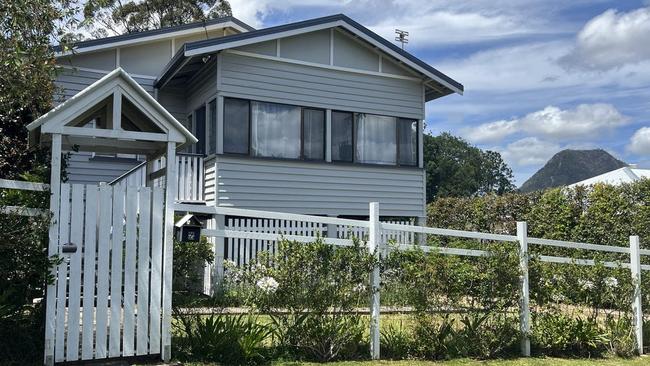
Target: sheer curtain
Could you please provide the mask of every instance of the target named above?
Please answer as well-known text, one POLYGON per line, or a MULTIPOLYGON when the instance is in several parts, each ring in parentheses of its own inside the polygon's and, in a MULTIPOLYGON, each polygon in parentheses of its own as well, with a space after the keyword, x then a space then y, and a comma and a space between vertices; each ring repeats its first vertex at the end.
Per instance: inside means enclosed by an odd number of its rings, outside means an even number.
POLYGON ((399 161, 400 165, 406 165, 413 166, 417 165, 417 121, 406 119, 398 119, 399 139, 399 161))
POLYGON ((309 109, 305 108, 303 111, 303 154, 305 159, 312 160, 324 160, 324 148, 325 112, 322 110, 309 109))
POLYGON ((251 102, 251 151, 253 156, 283 158, 292 158, 296 159, 300 158, 301 116, 301 108, 297 107, 273 103, 251 102))
POLYGON ((396 164, 397 160, 397 145, 396 118, 392 117, 373 115, 359 113, 355 115, 356 121, 355 125, 356 139, 355 160, 360 163, 383 164, 396 164))

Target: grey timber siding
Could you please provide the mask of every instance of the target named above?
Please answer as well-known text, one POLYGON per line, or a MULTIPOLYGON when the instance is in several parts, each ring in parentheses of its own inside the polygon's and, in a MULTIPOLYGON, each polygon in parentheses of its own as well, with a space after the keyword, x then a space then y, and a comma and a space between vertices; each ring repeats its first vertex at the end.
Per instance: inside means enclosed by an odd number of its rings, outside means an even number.
MULTIPOLYGON (((73 96, 107 74, 102 72, 76 69, 64 68, 55 80, 55 84, 59 89, 55 98, 55 103, 61 103, 73 96)), ((142 78, 132 76, 144 89, 152 95, 154 94, 154 90, 153 85, 154 79, 142 78)))
POLYGON ((134 159, 105 157, 98 156, 94 157, 89 153, 80 152, 78 153, 71 153, 67 170, 68 178, 68 183, 77 184, 96 184, 102 182, 109 182, 118 177, 141 162, 134 159))
POLYGON ((246 56, 229 53, 225 53, 222 58, 221 75, 221 91, 224 96, 231 96, 249 99, 257 99, 274 102, 378 114, 420 119, 424 118, 422 84, 418 81, 392 78, 372 75, 358 74, 348 72, 246 56))
POLYGON ((396 168, 376 166, 345 165, 250 159, 220 156, 209 162, 206 168, 206 195, 212 199, 214 194, 214 186, 218 187, 216 205, 242 208, 322 215, 368 215, 368 202, 379 201, 382 216, 397 216, 422 217, 424 210, 424 173, 423 169, 396 168))

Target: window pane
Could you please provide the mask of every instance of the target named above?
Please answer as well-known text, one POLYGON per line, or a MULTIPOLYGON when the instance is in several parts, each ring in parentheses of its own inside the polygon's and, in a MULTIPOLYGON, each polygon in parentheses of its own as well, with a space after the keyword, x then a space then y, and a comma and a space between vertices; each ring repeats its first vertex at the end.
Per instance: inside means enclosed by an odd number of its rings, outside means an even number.
POLYGON ((249 124, 249 101, 245 100, 225 98, 224 103, 224 153, 248 154, 249 124))
POLYGON ((303 146, 304 158, 311 160, 324 160, 324 137, 325 113, 323 110, 303 109, 303 146))
POLYGON ((213 99, 209 104, 209 122, 207 126, 208 128, 207 139, 208 153, 212 154, 216 153, 216 147, 217 113, 216 109, 217 101, 213 99))
POLYGON ((332 161, 338 161, 353 162, 352 136, 352 128, 353 114, 345 112, 334 112, 333 110, 331 118, 331 155, 332 161))
POLYGON ((417 165, 417 121, 405 119, 398 119, 399 151, 399 164, 413 166, 417 165))
POLYGON ((301 108, 297 107, 273 103, 251 102, 251 109, 252 113, 251 124, 251 148, 253 156, 284 158, 292 158, 296 159, 300 158, 300 138, 301 108))
POLYGON ((194 133, 198 141, 195 146, 195 153, 200 154, 204 154, 205 152, 206 132, 205 134, 206 122, 206 112, 205 105, 195 110, 194 115, 195 113, 195 129, 194 133))
POLYGON ((381 116, 358 113, 355 117, 356 122, 355 126, 356 138, 355 161, 362 163, 381 164, 396 164, 397 156, 397 151, 396 144, 397 140, 396 131, 396 119, 393 117, 381 116))

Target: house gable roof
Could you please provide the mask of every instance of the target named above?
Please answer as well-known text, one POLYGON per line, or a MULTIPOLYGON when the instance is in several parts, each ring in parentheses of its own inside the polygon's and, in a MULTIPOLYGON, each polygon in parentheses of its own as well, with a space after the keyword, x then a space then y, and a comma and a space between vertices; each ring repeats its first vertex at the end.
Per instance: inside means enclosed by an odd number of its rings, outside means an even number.
POLYGON ((212 39, 186 43, 170 61, 156 82, 156 87, 160 87, 165 84, 184 63, 191 57, 215 52, 241 46, 315 31, 328 28, 339 27, 343 28, 420 73, 440 84, 452 92, 462 94, 464 89, 463 85, 416 57, 400 48, 343 14, 339 14, 268 28, 212 39))
MULTIPOLYGON (((254 31, 255 29, 236 18, 229 16, 207 20, 203 22, 196 22, 139 32, 130 33, 114 36, 77 42, 72 45, 76 52, 88 52, 108 48, 168 38, 201 31, 205 28, 220 26, 225 27, 229 26, 243 32, 254 31)), ((71 52, 62 52, 62 47, 59 45, 52 47, 57 56, 63 56, 71 52)))
MULTIPOLYGON (((163 142, 176 142, 179 147, 189 143, 194 143, 198 140, 178 121, 133 79, 122 68, 117 68, 61 104, 57 106, 28 125, 27 128, 30 133, 30 141, 37 141, 35 134, 60 133, 64 135, 67 133, 88 138, 97 138, 118 139, 123 138, 146 141, 163 142), (119 129, 89 129, 80 127, 70 126, 70 123, 110 98, 115 96, 123 97, 132 105, 147 119, 143 122, 151 125, 149 129, 156 132, 147 132, 127 131, 119 129)), ((122 112, 121 99, 117 111, 122 112)))

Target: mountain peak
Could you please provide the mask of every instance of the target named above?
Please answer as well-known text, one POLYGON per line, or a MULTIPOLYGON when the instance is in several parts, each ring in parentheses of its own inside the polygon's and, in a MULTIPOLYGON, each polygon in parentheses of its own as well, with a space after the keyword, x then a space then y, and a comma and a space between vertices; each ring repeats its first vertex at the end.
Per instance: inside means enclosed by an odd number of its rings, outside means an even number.
POLYGON ((603 149, 585 150, 576 150, 566 149, 557 153, 539 170, 520 187, 521 192, 529 192, 549 188, 572 184, 582 180, 626 166, 627 164, 615 158, 603 149))

